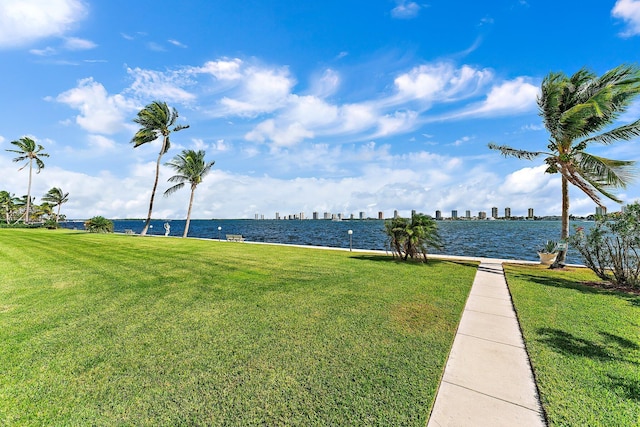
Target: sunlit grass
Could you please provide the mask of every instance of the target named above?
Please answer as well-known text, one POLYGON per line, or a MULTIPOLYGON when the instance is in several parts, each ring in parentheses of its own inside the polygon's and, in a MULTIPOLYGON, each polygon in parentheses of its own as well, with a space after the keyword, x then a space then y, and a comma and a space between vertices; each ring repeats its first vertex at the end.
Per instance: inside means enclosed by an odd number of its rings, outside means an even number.
POLYGON ((398 263, 385 256, 323 250, 171 238, 89 234, 62 230, 0 230, 0 425, 425 425, 475 270, 475 265, 432 260, 427 264, 398 263))
POLYGON ((564 271, 552 270, 538 266, 505 266, 508 281, 541 394, 541 399, 551 425, 566 426, 640 426, 640 296, 613 292, 585 286, 580 283, 600 280, 589 270, 573 268, 564 271))

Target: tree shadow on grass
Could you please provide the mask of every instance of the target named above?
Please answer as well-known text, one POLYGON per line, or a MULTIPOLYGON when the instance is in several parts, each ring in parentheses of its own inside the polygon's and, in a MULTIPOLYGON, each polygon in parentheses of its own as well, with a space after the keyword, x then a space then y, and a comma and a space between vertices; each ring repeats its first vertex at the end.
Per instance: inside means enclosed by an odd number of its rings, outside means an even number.
POLYGON ((608 295, 617 297, 621 297, 627 300, 631 305, 640 307, 640 295, 630 293, 614 289, 608 289, 601 286, 591 286, 587 284, 578 282, 574 280, 565 279, 554 277, 545 277, 529 274, 517 273, 518 277, 530 282, 546 286, 558 288, 571 289, 587 294, 608 295))
POLYGON ((599 332, 603 339, 603 343, 592 341, 577 337, 569 333, 559 329, 549 328, 538 328, 537 333, 541 336, 536 340, 551 347, 559 353, 564 355, 585 357, 601 361, 617 361, 640 365, 636 360, 632 360, 624 357, 624 353, 635 350, 639 350, 640 346, 636 343, 625 338, 606 332, 599 332))
POLYGON ((611 388, 621 389, 628 399, 636 400, 636 401, 640 402, 640 380, 636 379, 622 377, 606 374, 611 381, 611 388))
POLYGON ((432 265, 439 265, 444 263, 460 265, 466 267, 477 268, 479 263, 474 262, 451 260, 445 260, 429 258, 426 263, 422 258, 418 259, 412 259, 410 258, 406 261, 390 255, 353 255, 349 258, 356 260, 378 262, 383 262, 413 265, 423 265, 427 266, 432 265))

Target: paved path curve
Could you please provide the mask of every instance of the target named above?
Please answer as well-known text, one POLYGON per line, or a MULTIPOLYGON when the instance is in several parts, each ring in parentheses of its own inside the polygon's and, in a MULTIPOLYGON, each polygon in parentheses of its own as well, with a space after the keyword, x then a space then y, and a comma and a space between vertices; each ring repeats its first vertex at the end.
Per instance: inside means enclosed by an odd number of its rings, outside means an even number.
POLYGON ((512 427, 545 426, 546 422, 540 404, 530 364, 504 275, 502 260, 481 259, 454 341, 427 427, 456 426, 505 426, 512 427))

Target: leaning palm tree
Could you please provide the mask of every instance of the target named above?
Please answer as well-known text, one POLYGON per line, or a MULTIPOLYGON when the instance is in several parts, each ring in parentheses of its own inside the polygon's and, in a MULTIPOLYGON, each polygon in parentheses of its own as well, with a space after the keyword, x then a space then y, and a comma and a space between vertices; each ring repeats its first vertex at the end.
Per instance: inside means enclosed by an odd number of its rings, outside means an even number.
POLYGON ((58 187, 53 187, 48 191, 46 195, 42 197, 42 201, 49 203, 53 207, 57 207, 57 212, 55 218, 56 223, 58 222, 60 214, 60 209, 62 204, 68 201, 69 192, 65 193, 58 187))
POLYGON ((210 171, 216 161, 205 162, 205 152, 202 150, 197 151, 191 150, 183 150, 181 154, 176 155, 171 161, 164 164, 174 169, 178 174, 169 178, 168 182, 176 182, 178 183, 165 191, 164 195, 168 196, 181 188, 188 182, 191 184, 191 191, 185 227, 184 232, 182 237, 187 237, 190 223, 190 219, 195 190, 197 186, 210 171))
MULTIPOLYGON (((633 161, 614 160, 590 154, 585 151, 590 144, 597 143, 608 145, 620 140, 629 140, 640 135, 640 120, 611 129, 605 130, 627 109, 635 97, 640 94, 640 68, 629 65, 621 65, 599 76, 584 68, 569 77, 562 73, 551 73, 543 80, 540 94, 537 101, 544 126, 550 134, 548 151, 527 151, 490 143, 489 148, 500 151, 503 155, 529 160, 542 156, 547 165, 546 174, 560 173, 562 185, 562 222, 561 239, 567 239, 569 235, 569 182, 579 188, 599 206, 603 206, 600 195, 622 204, 620 199, 609 191, 614 188, 624 188, 634 178, 633 161)), ((567 255, 564 249, 559 254, 553 267, 563 266, 567 255)))
POLYGON ((12 160, 15 162, 27 161, 25 165, 18 170, 24 169, 28 164, 29 168, 28 190, 27 193, 27 200, 25 216, 25 222, 29 223, 30 205, 31 198, 30 195, 32 179, 33 162, 35 161, 37 169, 36 173, 38 173, 44 168, 44 164, 41 159, 43 157, 49 157, 49 155, 41 151, 45 148, 28 137, 23 137, 18 140, 10 142, 19 149, 7 149, 7 151, 19 154, 20 155, 12 160))
POLYGON ((156 163, 156 170, 154 183, 150 199, 148 215, 143 229, 140 235, 146 235, 151 219, 154 200, 158 182, 159 176, 161 158, 170 149, 170 141, 169 136, 171 132, 175 132, 190 127, 187 125, 174 125, 178 117, 178 111, 174 108, 169 108, 165 102, 154 101, 138 112, 137 116, 133 121, 141 126, 134 136, 131 141, 135 148, 147 143, 152 142, 162 136, 162 143, 156 163))

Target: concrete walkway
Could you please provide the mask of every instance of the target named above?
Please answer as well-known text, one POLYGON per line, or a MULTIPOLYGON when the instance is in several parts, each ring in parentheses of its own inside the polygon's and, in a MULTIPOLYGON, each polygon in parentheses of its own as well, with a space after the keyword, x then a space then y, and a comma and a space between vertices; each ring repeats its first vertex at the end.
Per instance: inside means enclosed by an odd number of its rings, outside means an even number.
POLYGON ((457 331, 429 422, 427 427, 454 426, 517 426, 521 427, 546 425, 538 397, 529 360, 504 276, 501 260, 483 259, 479 267, 457 331))

